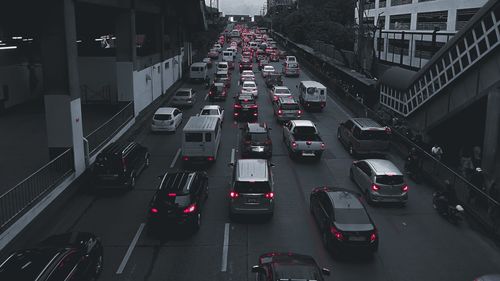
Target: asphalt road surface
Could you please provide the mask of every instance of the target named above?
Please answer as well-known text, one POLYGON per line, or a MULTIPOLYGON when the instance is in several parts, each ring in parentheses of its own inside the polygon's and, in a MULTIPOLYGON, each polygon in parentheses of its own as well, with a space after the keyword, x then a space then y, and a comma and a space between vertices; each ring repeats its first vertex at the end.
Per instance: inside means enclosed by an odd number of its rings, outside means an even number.
MULTIPOLYGON (((181 141, 180 131, 189 117, 198 113, 202 106, 209 103, 205 98, 207 91, 203 84, 186 84, 182 87, 194 87, 198 92, 197 102, 193 108, 183 110, 184 121, 175 134, 151 134, 148 121, 136 140, 148 147, 151 154, 151 166, 139 177, 135 190, 122 194, 91 195, 84 192, 70 200, 43 233, 33 233, 33 242, 51 234, 69 231, 91 231, 101 237, 104 245, 105 265, 100 280, 142 280, 146 281, 167 280, 183 281, 206 280, 254 280, 255 276, 249 270, 260 254, 272 251, 297 252, 314 256, 320 266, 330 268, 332 273, 326 280, 396 280, 400 281, 445 280, 471 280, 483 274, 500 272, 500 253, 494 243, 470 228, 466 222, 456 226, 447 222, 432 209, 431 200, 433 189, 422 184, 418 185, 408 180, 410 188, 408 205, 402 208, 380 207, 367 207, 377 226, 380 237, 379 251, 371 258, 358 258, 335 259, 324 249, 319 231, 309 211, 309 194, 313 188, 326 185, 334 185, 358 191, 356 187, 348 178, 348 169, 353 160, 335 137, 338 124, 348 118, 349 112, 329 98, 324 113, 305 113, 303 119, 313 120, 319 128, 327 147, 320 162, 295 161, 290 159, 281 140, 282 127, 275 121, 268 93, 261 75, 254 63, 259 91, 259 121, 266 122, 272 127, 273 153, 276 204, 274 217, 268 221, 258 220, 231 222, 228 217, 228 194, 231 170, 228 166, 233 149, 237 156, 240 130, 232 118, 233 99, 229 98, 224 102, 219 102, 226 110, 222 133, 222 141, 216 163, 208 167, 210 195, 204 209, 201 230, 193 235, 184 235, 173 230, 161 238, 149 236, 144 226, 149 202, 159 183, 158 176, 166 172, 181 169, 179 153, 181 141)), ((298 78, 285 78, 285 84, 297 95, 296 85, 302 80, 315 80, 305 69, 298 78)), ((235 68, 232 78, 231 96, 238 91, 239 71, 235 68)), ((402 160, 392 154, 390 158, 402 169, 402 160)), ((272 63, 279 71, 282 67, 281 63, 272 63)))

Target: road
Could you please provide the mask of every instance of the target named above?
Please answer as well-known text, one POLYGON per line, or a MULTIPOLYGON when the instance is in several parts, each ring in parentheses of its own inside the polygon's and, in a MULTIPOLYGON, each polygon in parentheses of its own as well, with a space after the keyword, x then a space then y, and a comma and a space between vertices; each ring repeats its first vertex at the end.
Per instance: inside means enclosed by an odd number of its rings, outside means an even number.
MULTIPOLYGON (((451 225, 437 214, 431 207, 432 188, 409 181, 410 195, 408 204, 405 208, 367 207, 378 228, 380 237, 380 250, 370 259, 334 259, 324 248, 316 225, 308 209, 309 192, 317 186, 332 185, 357 190, 356 186, 349 180, 348 169, 353 160, 335 137, 338 124, 348 118, 349 112, 329 98, 324 113, 306 113, 304 118, 314 121, 319 128, 327 147, 320 162, 293 161, 289 157, 281 140, 282 129, 273 117, 272 107, 260 72, 256 72, 259 89, 259 120, 270 124, 274 148, 273 156, 276 200, 275 216, 269 221, 231 222, 228 217, 228 191, 231 172, 229 165, 233 148, 238 156, 239 129, 232 119, 232 98, 222 103, 226 110, 222 141, 217 162, 208 168, 210 196, 204 210, 200 232, 190 236, 173 234, 160 239, 148 235, 144 228, 148 203, 159 183, 158 175, 182 168, 177 152, 180 148, 181 134, 153 134, 148 131, 148 121, 136 140, 149 148, 151 155, 151 165, 138 179, 136 189, 120 195, 112 194, 95 196, 84 192, 72 198, 45 229, 45 233, 33 233, 33 242, 50 234, 72 231, 92 231, 101 237, 105 248, 105 267, 100 280, 142 280, 146 281, 167 280, 185 281, 202 280, 255 280, 249 268, 255 264, 260 254, 272 251, 298 252, 314 256, 320 266, 330 268, 333 274, 326 280, 420 280, 471 280, 481 274, 500 272, 500 253, 494 243, 470 228, 465 222, 458 226, 451 225)), ((195 107, 184 110, 184 125, 189 116, 197 114, 201 106, 209 103, 204 98, 207 91, 202 84, 188 84, 182 86, 195 88, 199 95, 195 107)), ((299 78, 285 78, 285 84, 297 94, 295 86, 302 80, 315 80, 304 68, 299 78)), ((235 69, 232 79, 231 96, 238 91, 239 72, 235 69)), ((402 167, 402 160, 390 154, 389 158, 402 167)), ((280 71, 281 63, 272 63, 280 71)))

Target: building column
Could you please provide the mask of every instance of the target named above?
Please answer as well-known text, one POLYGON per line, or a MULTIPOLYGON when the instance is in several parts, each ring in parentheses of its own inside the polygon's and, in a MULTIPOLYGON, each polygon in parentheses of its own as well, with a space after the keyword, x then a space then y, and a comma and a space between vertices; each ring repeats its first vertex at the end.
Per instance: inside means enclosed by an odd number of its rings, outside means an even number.
POLYGON ((42 12, 45 16, 42 27, 41 46, 41 59, 43 67, 44 93, 45 109, 49 155, 51 160, 66 150, 72 147, 74 152, 75 170, 78 176, 85 168, 85 155, 83 141, 83 134, 78 67, 78 59, 74 0, 57 0, 48 9, 42 12))
POLYGON ((135 66, 137 56, 136 53, 136 39, 135 16, 135 11, 131 9, 121 11, 117 16, 115 24, 116 48, 116 55, 117 83, 118 101, 134 101, 133 80, 133 73, 135 66))
POLYGON ((482 168, 490 174, 495 174, 495 168, 500 168, 500 109, 500 85, 490 90, 487 99, 486 112, 485 129, 482 153, 482 168))
POLYGON ((449 31, 453 32, 456 30, 456 26, 457 10, 456 8, 452 8, 454 9, 449 9, 447 17, 447 31, 449 31))

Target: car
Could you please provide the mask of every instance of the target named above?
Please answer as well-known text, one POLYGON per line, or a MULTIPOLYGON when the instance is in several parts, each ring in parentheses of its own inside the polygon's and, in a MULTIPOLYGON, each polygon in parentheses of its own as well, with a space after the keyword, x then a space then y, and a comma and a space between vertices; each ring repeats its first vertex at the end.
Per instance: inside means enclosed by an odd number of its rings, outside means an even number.
POLYGON ((204 116, 215 116, 219 118, 222 124, 223 122, 224 114, 224 110, 221 106, 217 105, 205 105, 201 110, 199 115, 204 116))
POLYGON ((214 83, 223 83, 226 88, 230 88, 231 84, 231 77, 228 72, 229 71, 217 71, 215 75, 214 83))
POLYGON ((208 57, 207 57, 203 59, 202 62, 206 63, 208 68, 211 68, 213 65, 212 59, 208 57))
POLYGON ((266 58, 259 60, 258 65, 258 69, 261 70, 266 66, 269 65, 269 60, 266 58))
POLYGON ((285 86, 273 86, 269 92, 269 94, 270 98, 273 103, 277 102, 279 98, 284 97, 293 97, 293 96, 289 88, 285 86))
POLYGON ((238 215, 266 215, 270 218, 273 214, 274 210, 275 196, 271 164, 268 160, 262 159, 240 159, 233 163, 229 163, 233 168, 232 178, 229 195, 229 215, 230 219, 234 219, 238 215))
POLYGON ((216 59, 216 61, 219 57, 219 52, 215 49, 210 49, 210 50, 207 55, 208 57, 212 59, 216 59))
POLYGON ((390 141, 391 131, 389 127, 383 126, 369 118, 351 118, 340 124, 337 130, 337 138, 348 150, 349 154, 353 156, 360 154, 385 154, 388 152, 390 145, 390 141))
POLYGON ((299 157, 312 157, 319 160, 326 148, 326 146, 322 139, 316 126, 311 120, 292 120, 285 123, 283 127, 283 141, 288 150, 289 153, 292 158, 299 157))
POLYGON ((228 72, 229 70, 229 63, 225 61, 221 61, 223 62, 218 62, 217 65, 216 72, 223 71, 224 71, 228 72))
POLYGON ((283 82, 282 75, 279 73, 270 73, 265 79, 265 83, 267 88, 271 88, 274 86, 283 86, 283 82))
POLYGON ((217 50, 219 52, 223 51, 222 50, 222 44, 217 43, 213 45, 213 49, 217 50))
POLYGON ((300 71, 299 64, 296 62, 285 62, 282 71, 285 76, 295 76, 299 77, 300 75, 300 71))
POLYGON ((252 272, 257 274, 256 279, 254 280, 277 281, 289 280, 300 281, 306 281, 311 280, 320 281, 324 281, 324 275, 329 276, 331 271, 323 267, 321 270, 312 256, 289 252, 284 253, 278 252, 269 252, 271 253, 266 253, 259 256, 258 264, 252 267, 252 272))
POLYGON ((233 108, 233 116, 235 120, 258 120, 258 106, 256 100, 253 95, 249 94, 244 95, 240 94, 235 97, 235 102, 233 108))
POLYGON ((269 54, 269 60, 272 62, 279 62, 279 58, 280 60, 279 56, 276 51, 273 51, 273 52, 269 54))
POLYGON ((256 81, 249 81, 247 80, 243 82, 241 90, 241 94, 250 94, 254 96, 254 98, 258 98, 258 88, 255 82, 256 81))
POLYGON ((269 65, 265 65, 262 70, 262 77, 265 78, 271 73, 275 73, 275 68, 273 66, 269 65))
POLYGON ((297 58, 294 56, 286 56, 285 61, 284 60, 283 64, 290 63, 297 63, 297 58))
POLYGON ((391 161, 384 159, 364 159, 366 160, 355 161, 352 163, 349 174, 352 181, 354 181, 365 196, 368 203, 398 203, 404 206, 408 200, 408 196, 409 188, 405 181, 403 174, 391 161))
POLYGON ((270 128, 264 123, 246 123, 243 127, 239 128, 242 130, 241 147, 241 151, 242 157, 247 157, 270 158, 272 155, 272 141, 270 135, 270 128))
POLYGON ((272 54, 274 51, 274 49, 269 46, 265 49, 266 56, 267 54, 268 56, 272 54))
POLYGON ((356 194, 346 189, 335 187, 319 187, 312 190, 310 197, 310 210, 317 224, 322 236, 322 240, 327 250, 336 253, 348 252, 357 250, 372 253, 378 251, 379 237, 376 226, 359 198, 361 195, 356 194))
POLYGON ((487 274, 489 275, 484 275, 476 278, 474 281, 500 281, 500 274, 487 274))
POLYGON ((40 281, 63 280, 97 280, 103 269, 104 256, 102 243, 98 237, 91 233, 83 232, 73 232, 54 235, 47 238, 30 249, 26 249, 18 250, 10 254, 4 261, 0 263, 0 280, 35 280, 40 281))
POLYGON ((151 234, 155 234, 162 230, 167 230, 172 231, 171 226, 174 225, 187 227, 190 231, 195 231, 199 230, 202 220, 202 211, 208 196, 209 191, 208 184, 208 175, 204 172, 178 171, 180 172, 170 172, 163 175, 158 188, 149 205, 147 220, 148 230, 151 234))
POLYGON ((116 141, 110 144, 106 147, 98 154, 94 163, 91 169, 92 181, 91 185, 93 189, 99 188, 97 187, 134 189, 136 184, 136 179, 150 164, 150 155, 147 148, 135 142, 116 141))
POLYGON ((183 114, 179 109, 171 107, 159 107, 153 116, 151 126, 151 131, 155 132, 166 131, 175 131, 182 122, 182 118, 183 114))
POLYGON ((227 97, 227 89, 224 83, 222 82, 214 82, 210 87, 208 94, 208 97, 210 101, 221 100, 225 101, 227 97))
POLYGON ((252 52, 250 51, 243 51, 242 53, 242 57, 245 58, 249 58, 247 59, 251 61, 252 59, 252 52))
POLYGON ((187 106, 192 107, 196 102, 196 92, 194 89, 190 88, 179 88, 173 96, 170 103, 173 106, 187 106))
POLYGON ((253 71, 249 70, 244 70, 240 76, 240 84, 243 84, 243 82, 248 81, 255 81, 255 79, 256 79, 254 74, 253 71))
POLYGON ((261 49, 258 49, 255 53, 255 57, 257 62, 261 60, 266 58, 267 57, 265 51, 261 49))
POLYGON ((274 113, 278 122, 281 122, 301 119, 303 112, 300 107, 298 102, 291 96, 280 96, 277 101, 273 103, 273 107, 274 113))
POLYGON ((239 67, 240 73, 241 73, 246 70, 253 70, 253 64, 251 60, 246 58, 245 58, 243 59, 242 59, 239 65, 239 67))

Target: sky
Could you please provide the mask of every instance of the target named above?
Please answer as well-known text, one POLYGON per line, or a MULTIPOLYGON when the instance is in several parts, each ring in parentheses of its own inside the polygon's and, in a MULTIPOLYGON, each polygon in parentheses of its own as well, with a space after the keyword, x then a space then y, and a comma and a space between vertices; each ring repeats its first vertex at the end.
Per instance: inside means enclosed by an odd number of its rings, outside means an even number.
MULTIPOLYGON (((228 14, 249 15, 253 16, 254 15, 259 15, 263 6, 266 2, 266 0, 219 0, 220 9, 224 14, 224 15, 228 14)), ((210 0, 204 0, 208 6, 210 4, 210 0)), ((213 0, 214 6, 217 0, 213 0)))

